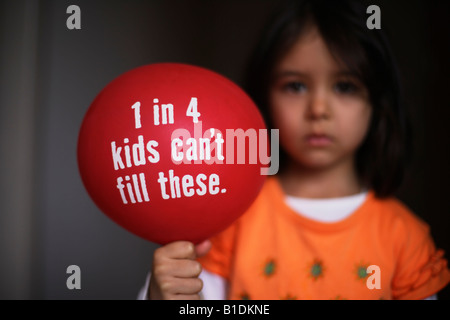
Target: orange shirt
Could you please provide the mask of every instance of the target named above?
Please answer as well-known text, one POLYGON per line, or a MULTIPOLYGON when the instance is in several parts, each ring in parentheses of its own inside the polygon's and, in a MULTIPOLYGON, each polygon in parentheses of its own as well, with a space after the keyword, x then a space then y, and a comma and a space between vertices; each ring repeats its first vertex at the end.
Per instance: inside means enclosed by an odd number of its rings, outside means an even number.
POLYGON ((225 278, 229 285, 228 298, 233 299, 423 299, 436 293, 450 282, 450 273, 442 250, 436 250, 427 225, 411 212, 399 201, 393 198, 378 200, 370 190, 364 203, 353 213, 343 220, 333 223, 322 223, 304 217, 298 214, 285 204, 285 198, 277 177, 271 177, 267 181, 258 197, 247 212, 226 230, 212 239, 213 246, 210 252, 200 260, 204 268, 225 278), (369 289, 368 283, 379 284, 380 288, 369 289), (371 265, 379 267, 378 272, 366 268, 371 265))

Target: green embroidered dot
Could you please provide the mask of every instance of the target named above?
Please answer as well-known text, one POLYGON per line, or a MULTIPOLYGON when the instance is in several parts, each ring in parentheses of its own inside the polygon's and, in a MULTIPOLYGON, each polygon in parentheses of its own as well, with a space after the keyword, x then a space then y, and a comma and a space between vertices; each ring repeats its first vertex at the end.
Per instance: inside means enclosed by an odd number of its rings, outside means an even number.
POLYGON ((363 266, 358 266, 357 269, 357 275, 359 279, 363 279, 367 277, 367 272, 365 267, 363 266))
POLYGON ((270 276, 274 274, 275 270, 275 262, 272 260, 271 260, 267 262, 264 267, 264 275, 266 276, 270 276))
POLYGON ((314 260, 310 268, 310 276, 315 280, 323 276, 324 269, 322 261, 318 260, 314 260))
POLYGON ((316 278, 320 276, 322 273, 322 268, 320 264, 314 264, 312 268, 311 269, 311 275, 316 278))
POLYGON ((357 264, 355 266, 354 272, 356 276, 356 280, 363 280, 367 278, 368 277, 367 268, 369 264, 361 261, 357 264))

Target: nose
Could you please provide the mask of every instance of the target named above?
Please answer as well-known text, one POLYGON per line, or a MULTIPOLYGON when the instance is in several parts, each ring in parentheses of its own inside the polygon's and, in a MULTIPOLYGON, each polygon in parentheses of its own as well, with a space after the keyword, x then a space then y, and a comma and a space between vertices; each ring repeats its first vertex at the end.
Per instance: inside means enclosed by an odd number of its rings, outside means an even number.
POLYGON ((331 111, 329 107, 329 102, 325 93, 323 92, 314 92, 311 96, 308 102, 308 107, 306 111, 306 118, 310 120, 324 120, 329 119, 331 115, 331 111))

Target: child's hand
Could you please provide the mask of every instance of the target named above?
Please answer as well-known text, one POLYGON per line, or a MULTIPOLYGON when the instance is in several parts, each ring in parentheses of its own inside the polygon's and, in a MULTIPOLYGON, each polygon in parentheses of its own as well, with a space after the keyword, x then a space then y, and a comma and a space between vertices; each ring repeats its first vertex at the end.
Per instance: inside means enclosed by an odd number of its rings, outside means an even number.
POLYGON ((155 300, 168 299, 200 299, 199 294, 203 286, 202 280, 198 278, 202 269, 200 263, 195 260, 198 257, 205 255, 211 248, 211 242, 205 241, 195 246, 193 243, 185 241, 178 241, 170 243, 155 250, 153 260, 152 273, 148 293, 149 299, 155 300))

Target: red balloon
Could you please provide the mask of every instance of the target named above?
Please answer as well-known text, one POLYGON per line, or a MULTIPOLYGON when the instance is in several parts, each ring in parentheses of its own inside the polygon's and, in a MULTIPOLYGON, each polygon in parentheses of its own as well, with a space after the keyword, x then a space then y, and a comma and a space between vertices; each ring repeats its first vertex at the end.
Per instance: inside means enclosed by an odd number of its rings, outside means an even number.
POLYGON ((80 175, 87 191, 100 210, 119 225, 138 236, 155 243, 164 244, 178 240, 185 240, 198 243, 223 230, 244 213, 257 196, 265 179, 260 170, 262 166, 256 147, 264 142, 260 133, 266 128, 259 112, 250 98, 235 84, 221 75, 206 69, 189 65, 173 63, 162 63, 138 67, 117 77, 100 92, 87 111, 80 130, 77 150, 80 175))

